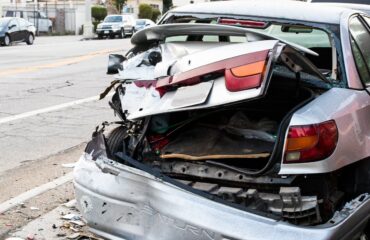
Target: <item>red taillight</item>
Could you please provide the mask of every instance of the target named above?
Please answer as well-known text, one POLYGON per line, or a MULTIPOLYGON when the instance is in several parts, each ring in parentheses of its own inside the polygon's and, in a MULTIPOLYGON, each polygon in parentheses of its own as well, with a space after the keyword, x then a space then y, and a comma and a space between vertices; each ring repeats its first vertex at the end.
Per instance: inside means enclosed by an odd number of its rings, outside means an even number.
POLYGON ((227 69, 225 69, 225 83, 228 90, 232 92, 256 88, 260 87, 262 80, 263 74, 265 70, 265 66, 266 62, 265 60, 261 61, 227 69))
POLYGON ((256 28, 267 28, 265 27, 269 24, 268 23, 259 21, 246 20, 236 19, 229 19, 223 18, 219 20, 219 24, 229 25, 233 25, 256 28))
POLYGON ((324 159, 328 157, 332 154, 335 149, 337 143, 338 137, 338 132, 337 127, 334 120, 330 120, 319 124, 308 125, 302 126, 293 126, 289 129, 285 153, 284 156, 284 163, 294 163, 307 162, 318 161, 324 159))

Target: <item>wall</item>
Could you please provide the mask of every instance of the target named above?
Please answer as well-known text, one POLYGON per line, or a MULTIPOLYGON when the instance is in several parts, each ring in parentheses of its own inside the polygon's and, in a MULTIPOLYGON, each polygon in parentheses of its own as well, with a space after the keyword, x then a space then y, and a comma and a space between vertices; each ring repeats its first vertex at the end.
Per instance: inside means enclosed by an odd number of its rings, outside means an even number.
POLYGON ((158 8, 162 13, 163 5, 163 1, 161 0, 127 0, 126 5, 125 7, 124 5, 123 12, 126 13, 130 13, 134 14, 136 18, 138 17, 139 9, 139 5, 142 4, 148 4, 152 6, 158 6, 158 8))

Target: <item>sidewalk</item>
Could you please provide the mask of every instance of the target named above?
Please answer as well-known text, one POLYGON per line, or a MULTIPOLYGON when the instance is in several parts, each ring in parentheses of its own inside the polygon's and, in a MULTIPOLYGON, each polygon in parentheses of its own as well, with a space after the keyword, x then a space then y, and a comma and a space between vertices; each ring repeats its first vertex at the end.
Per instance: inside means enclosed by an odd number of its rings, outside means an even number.
POLYGON ((83 35, 69 35, 65 36, 37 36, 35 40, 35 45, 40 45, 52 43, 65 42, 72 42, 81 41, 79 40, 83 39, 83 35))

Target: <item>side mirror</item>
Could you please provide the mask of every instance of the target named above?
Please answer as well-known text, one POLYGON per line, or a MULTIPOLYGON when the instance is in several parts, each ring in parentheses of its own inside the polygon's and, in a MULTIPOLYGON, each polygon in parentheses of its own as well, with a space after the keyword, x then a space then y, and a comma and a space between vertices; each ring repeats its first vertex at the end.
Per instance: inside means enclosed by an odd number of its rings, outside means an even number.
POLYGON ((127 59, 123 56, 118 54, 110 54, 109 57, 108 63, 107 74, 116 74, 120 71, 118 70, 123 70, 123 67, 121 63, 127 59))

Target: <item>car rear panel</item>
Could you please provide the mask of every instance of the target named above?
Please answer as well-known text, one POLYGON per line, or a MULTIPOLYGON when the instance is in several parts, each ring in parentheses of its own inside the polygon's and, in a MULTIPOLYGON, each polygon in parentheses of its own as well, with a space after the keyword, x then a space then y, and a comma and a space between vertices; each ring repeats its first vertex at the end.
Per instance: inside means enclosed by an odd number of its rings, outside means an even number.
POLYGON ((93 231, 110 239, 160 239, 164 240, 183 239, 292 239, 350 239, 354 231, 363 226, 357 223, 366 219, 365 215, 370 209, 369 195, 362 196, 362 198, 354 203, 349 203, 347 208, 338 213, 329 223, 312 227, 298 227, 281 221, 275 220, 240 209, 225 205, 190 192, 155 177, 147 172, 110 161, 106 158, 102 158, 94 162, 89 155, 85 154, 78 163, 74 170, 76 194, 79 208, 93 231))

